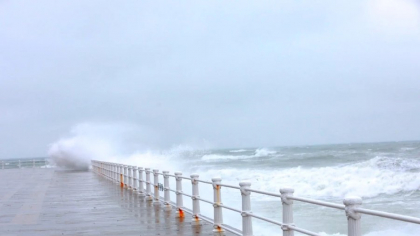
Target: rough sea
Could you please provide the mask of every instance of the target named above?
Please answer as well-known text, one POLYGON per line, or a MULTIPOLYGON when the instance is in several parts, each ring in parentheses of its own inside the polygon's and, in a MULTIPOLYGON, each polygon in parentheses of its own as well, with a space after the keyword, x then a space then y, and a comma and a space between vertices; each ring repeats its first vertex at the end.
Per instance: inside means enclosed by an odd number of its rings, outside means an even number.
MULTIPOLYGON (((291 187, 295 189, 294 195, 341 204, 344 197, 349 195, 362 197, 364 208, 420 217, 420 159, 420 142, 388 142, 384 143, 348 144, 311 146, 203 150, 196 150, 180 147, 169 152, 156 155, 152 153, 133 155, 127 163, 137 162, 138 166, 150 166, 163 170, 182 170, 184 174, 198 173, 203 180, 211 181, 212 177, 220 176, 223 183, 237 186, 240 180, 251 180, 253 189, 277 193, 281 187, 291 187)), ((296 226, 315 232, 327 235, 347 235, 347 221, 344 211, 294 201, 294 217, 296 226)), ((385 236, 389 235, 410 236, 420 235, 420 226, 413 224, 372 216, 362 215, 363 236, 385 236)), ((252 212, 261 216, 280 221, 282 213, 281 202, 279 198, 252 193, 252 212)), ((254 235, 281 235, 281 229, 277 226, 253 219, 254 235)), ((222 187, 222 198, 225 205, 241 209, 241 196, 239 191, 222 187)), ((241 227, 241 217, 237 213, 224 209, 224 222, 239 228, 241 227)), ((200 197, 212 200, 212 186, 200 183, 200 197)), ((212 217, 212 208, 209 204, 201 203, 202 213, 212 217)), ((190 193, 191 184, 184 180, 184 192, 190 193)), ((191 199, 184 199, 185 205, 191 207, 191 199)), ((174 186, 173 180, 170 186, 174 186)))

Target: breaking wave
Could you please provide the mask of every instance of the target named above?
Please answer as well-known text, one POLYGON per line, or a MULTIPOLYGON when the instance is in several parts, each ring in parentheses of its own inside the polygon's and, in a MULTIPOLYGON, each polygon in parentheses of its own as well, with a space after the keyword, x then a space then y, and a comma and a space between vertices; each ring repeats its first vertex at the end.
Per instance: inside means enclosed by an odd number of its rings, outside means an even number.
POLYGON ((229 160, 233 160, 248 159, 252 158, 255 156, 237 155, 226 155, 210 154, 206 154, 208 155, 204 155, 201 159, 205 161, 212 161, 229 160))
POLYGON ((305 168, 297 167, 279 170, 264 170, 246 169, 240 170, 232 168, 227 168, 219 170, 208 170, 205 176, 221 176, 224 180, 232 183, 236 183, 242 179, 251 179, 253 188, 271 192, 278 192, 279 187, 291 186, 295 189, 295 193, 302 196, 321 197, 344 197, 347 195, 355 195, 363 197, 372 197, 382 194, 393 194, 401 192, 408 192, 420 189, 420 175, 419 173, 420 161, 416 160, 403 160, 399 158, 380 157, 376 157, 369 160, 344 166, 337 166, 313 168, 305 168))
POLYGON ((278 152, 274 151, 264 148, 260 148, 262 149, 256 149, 255 154, 256 157, 259 157, 272 155, 277 153, 278 152))
POLYGON ((245 152, 248 150, 244 149, 239 149, 237 150, 231 150, 228 152, 235 153, 245 152))

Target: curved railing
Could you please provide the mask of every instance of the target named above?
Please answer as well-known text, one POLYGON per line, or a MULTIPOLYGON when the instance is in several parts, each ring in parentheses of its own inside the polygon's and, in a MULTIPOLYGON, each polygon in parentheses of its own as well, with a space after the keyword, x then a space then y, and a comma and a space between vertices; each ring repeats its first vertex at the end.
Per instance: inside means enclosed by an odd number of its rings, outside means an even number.
POLYGON ((401 215, 361 208, 362 200, 360 197, 346 197, 343 201, 343 205, 322 201, 293 196, 294 189, 290 188, 281 188, 279 194, 252 189, 249 181, 241 181, 238 186, 229 185, 221 183, 221 178, 212 178, 211 182, 209 181, 200 180, 198 174, 192 174, 190 178, 182 176, 182 172, 176 172, 172 175, 167 171, 160 172, 156 169, 145 168, 114 163, 93 160, 92 165, 93 171, 98 174, 127 188, 137 192, 156 205, 160 205, 162 201, 165 210, 170 211, 173 205, 177 211, 176 217, 184 217, 184 212, 192 213, 192 223, 198 225, 203 220, 213 224, 215 233, 226 231, 243 236, 253 236, 252 222, 252 218, 256 218, 279 226, 283 232, 283 236, 293 236, 295 231, 308 235, 315 236, 320 236, 319 234, 296 226, 293 222, 293 201, 298 201, 343 210, 347 216, 348 224, 348 236, 361 236, 361 215, 363 214, 376 216, 418 224, 420 224, 420 218, 401 215), (280 198, 283 206, 283 218, 282 222, 275 221, 252 213, 251 208, 250 195, 252 192, 260 194, 272 196, 280 198), (221 197, 221 187, 225 187, 240 190, 242 197, 242 209, 236 209, 222 204, 221 197), (223 223, 222 209, 224 208, 239 213, 242 217, 242 229, 237 229, 223 223), (213 201, 200 198, 198 184, 200 183, 212 185, 214 194, 213 201), (214 209, 214 215, 213 219, 200 214, 200 201, 213 205, 214 209), (192 186, 192 195, 187 194, 182 191, 182 180, 191 180, 192 186), (192 198, 192 209, 185 208, 183 205, 183 195, 192 198), (176 189, 171 189, 169 185, 169 177, 175 178, 176 182, 176 189), (170 192, 176 193, 176 204, 170 200, 170 192), (159 182, 159 175, 162 175, 164 180, 163 187, 159 182), (164 189, 164 198, 160 197, 159 190, 164 189), (151 173, 154 178, 153 184, 151 181, 151 173), (154 188, 153 194, 151 188, 152 184, 154 188), (146 179, 142 178, 145 174, 146 179))
POLYGON ((48 165, 48 161, 45 159, 25 159, 21 160, 0 160, 0 169, 11 169, 30 168, 38 168, 45 167, 48 165))

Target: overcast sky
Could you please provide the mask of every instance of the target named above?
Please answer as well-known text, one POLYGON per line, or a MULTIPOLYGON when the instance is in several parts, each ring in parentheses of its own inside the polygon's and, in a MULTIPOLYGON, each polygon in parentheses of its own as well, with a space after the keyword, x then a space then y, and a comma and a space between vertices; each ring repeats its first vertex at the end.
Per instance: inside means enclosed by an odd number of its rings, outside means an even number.
POLYGON ((43 1, 0 0, 0 158, 46 155, 49 145, 79 124, 136 127, 142 137, 138 142, 148 140, 151 146, 165 148, 173 145, 205 142, 212 147, 259 147, 356 142, 420 140, 420 0, 286 1, 93 1, 43 1))

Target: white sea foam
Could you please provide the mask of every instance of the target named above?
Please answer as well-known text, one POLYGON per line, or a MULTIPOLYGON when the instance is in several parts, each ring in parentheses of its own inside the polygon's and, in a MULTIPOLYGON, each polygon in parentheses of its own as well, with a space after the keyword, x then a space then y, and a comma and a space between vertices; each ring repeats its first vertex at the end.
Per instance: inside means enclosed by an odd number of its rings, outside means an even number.
POLYGON ((231 150, 228 152, 234 153, 245 152, 248 150, 244 149, 239 149, 237 150, 231 150))
MULTIPOLYGON (((233 160, 250 159, 252 158, 270 156, 275 154, 278 152, 264 148, 260 148, 262 149, 256 149, 254 155, 233 155, 213 154, 209 154, 203 155, 201 159, 205 161, 209 161, 228 160, 233 160)), ((247 151, 248 150, 242 149, 238 150, 233 150, 228 152, 235 153, 239 153, 247 151)))
POLYGON ((233 160, 248 159, 252 158, 255 156, 239 155, 228 155, 210 154, 206 154, 208 155, 204 155, 201 159, 205 161, 212 161, 229 160, 233 160))
POLYGON ((316 197, 343 197, 347 195, 355 195, 363 197, 372 197, 382 194, 393 194, 401 192, 408 192, 420 189, 420 176, 418 172, 413 172, 411 168, 417 168, 420 164, 420 162, 415 160, 408 160, 402 161, 397 158, 376 157, 376 158, 346 166, 337 166, 313 168, 304 168, 298 167, 280 170, 264 169, 246 169, 240 170, 232 168, 226 168, 215 170, 202 170, 207 177, 219 175, 226 181, 233 183, 243 179, 251 179, 253 183, 253 188, 259 189, 264 191, 277 192, 280 187, 289 186, 294 186, 296 195, 302 195, 316 197))
POLYGON ((347 236, 344 234, 337 233, 329 234, 328 234, 324 232, 319 232, 319 235, 324 236, 347 236))
POLYGON ((256 149, 255 154, 256 157, 268 156, 271 155, 276 154, 276 151, 273 151, 266 148, 259 148, 261 149, 256 149))
POLYGON ((409 225, 405 226, 400 226, 386 229, 375 231, 370 232, 364 235, 367 236, 397 236, 395 235, 402 236, 418 236, 420 231, 420 226, 416 225, 409 225))

